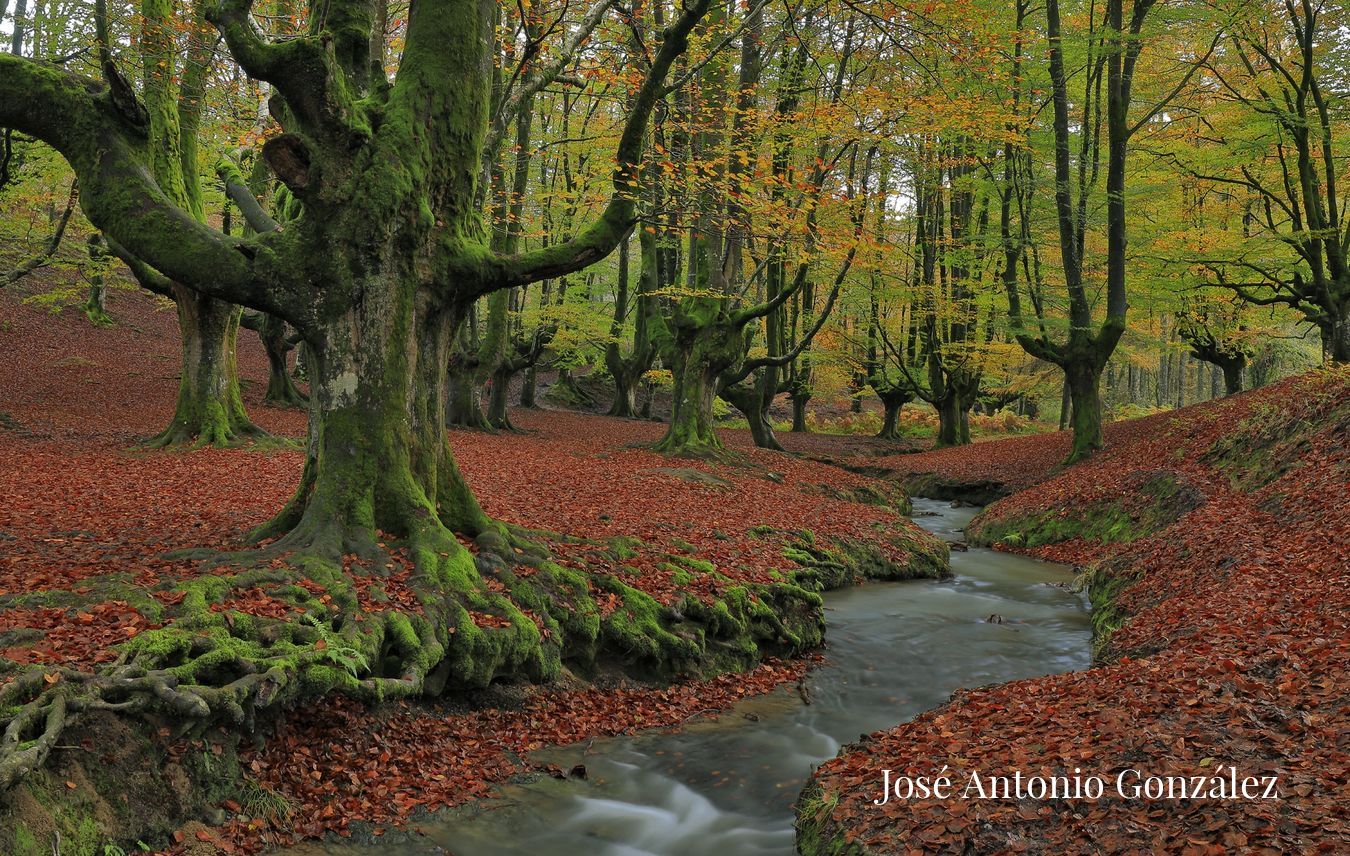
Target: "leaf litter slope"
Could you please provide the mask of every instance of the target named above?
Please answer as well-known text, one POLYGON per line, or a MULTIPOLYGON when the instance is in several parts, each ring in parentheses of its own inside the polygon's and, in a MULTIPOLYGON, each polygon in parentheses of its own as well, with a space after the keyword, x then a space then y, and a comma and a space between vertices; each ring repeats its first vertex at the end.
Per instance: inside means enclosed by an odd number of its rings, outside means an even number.
MULTIPOLYGON (((0 445, 0 684, 29 669, 94 669, 116 658, 119 644, 175 619, 184 583, 204 572, 194 563, 165 557, 180 548, 231 548, 286 501, 299 477, 303 455, 287 448, 145 452, 132 445, 160 429, 173 410, 179 354, 173 312, 145 295, 118 293, 113 329, 91 327, 73 311, 55 315, 22 303, 13 292, 0 295, 0 398, 4 410, 0 445)), ((768 582, 790 568, 782 547, 804 530, 819 540, 866 540, 898 562, 919 531, 887 509, 831 497, 872 483, 835 467, 747 449, 745 467, 670 460, 637 447, 658 437, 657 425, 562 413, 530 413, 516 419, 529 433, 494 436, 456 431, 451 440, 467 476, 489 514, 524 527, 569 533, 551 545, 565 562, 596 564, 667 603, 678 585, 710 593, 744 581, 768 582), (622 537, 642 540, 621 563, 580 540, 622 537)), ((530 691, 510 706, 454 713, 414 704, 390 705, 375 718, 342 699, 327 700, 283 725, 279 737, 245 758, 251 775, 289 800, 296 810, 286 822, 239 817, 211 838, 222 849, 247 850, 326 832, 344 833, 354 819, 398 825, 418 809, 454 804, 477 795, 522 766, 514 755, 546 743, 669 725, 799 677, 810 662, 766 663, 750 673, 659 688, 547 688, 530 691)), ((239 364, 247 408, 258 423, 279 436, 300 437, 304 415, 262 405, 267 363, 255 336, 240 336, 239 364)), ((228 591, 212 608, 277 619, 298 617, 293 600, 263 585, 228 591)), ((414 599, 399 583, 403 558, 394 552, 389 573, 360 597, 364 611, 413 607, 414 599)), ((303 582, 314 602, 323 603, 323 591, 303 582)))
MULTIPOLYGON (((1095 569, 1099 584, 1118 579, 1117 614, 1125 617, 1091 670, 963 691, 950 704, 894 729, 869 735, 820 769, 814 782, 825 799, 803 820, 856 852, 1135 852, 1204 853, 1345 852, 1350 848, 1346 811, 1350 801, 1350 645, 1350 446, 1350 372, 1314 372, 1250 394, 1116 426, 1108 452, 991 506, 972 530, 987 531, 1009 521, 1072 519, 1114 503, 1134 523, 1151 520, 1157 531, 1109 543, 1081 537, 1022 551, 1095 569), (1077 769, 1106 778, 1107 798, 1099 801, 921 800, 874 806, 882 769, 932 775, 946 764, 964 786, 971 770, 987 775, 1065 775, 1077 769), (1212 776, 1221 764, 1247 776, 1278 776, 1281 800, 1128 800, 1113 797, 1115 776, 1131 768, 1149 775, 1212 776), (1162 469, 1193 496, 1175 521, 1150 519, 1157 498, 1136 489, 1162 469)), ((1017 453, 1026 442, 988 443, 980 451, 1017 453)))

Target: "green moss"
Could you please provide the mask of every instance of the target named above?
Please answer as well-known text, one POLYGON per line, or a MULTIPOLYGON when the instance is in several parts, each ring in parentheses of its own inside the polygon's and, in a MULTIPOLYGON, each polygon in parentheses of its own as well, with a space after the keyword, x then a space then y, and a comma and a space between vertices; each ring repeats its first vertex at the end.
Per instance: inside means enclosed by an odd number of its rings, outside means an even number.
POLYGON ((1201 460, 1224 473, 1239 491, 1251 493, 1273 482, 1300 465, 1317 434, 1330 430, 1343 436, 1350 431, 1350 401, 1345 398, 1343 385, 1329 384, 1305 393, 1306 399, 1282 407, 1271 403, 1254 403, 1246 419, 1212 444, 1201 456, 1201 460))
POLYGON ((639 549, 643 546, 643 541, 635 537, 620 536, 612 539, 609 543, 611 555, 618 561, 624 561, 637 557, 639 549))
POLYGON ((899 483, 891 480, 875 480, 851 487, 834 487, 826 485, 822 488, 825 494, 837 499, 890 509, 900 515, 907 516, 912 513, 912 503, 906 488, 899 483))
POLYGON ((1157 473, 1147 477, 1134 491, 1145 501, 1112 499, 1094 503, 1079 503, 1060 508, 1010 515, 1001 514, 998 506, 993 506, 977 515, 965 531, 972 543, 984 545, 999 544, 1022 548, 1031 548, 1079 539, 1108 544, 1129 543, 1164 529, 1200 503, 1200 496, 1173 473, 1157 473))
POLYGON ((814 591, 829 590, 869 580, 902 580, 922 578, 935 579, 950 575, 948 549, 944 543, 935 538, 920 534, 912 534, 896 529, 878 533, 878 538, 888 539, 892 547, 906 556, 903 564, 890 559, 877 542, 870 541, 836 540, 829 547, 818 543, 814 534, 806 530, 795 534, 795 540, 784 546, 784 556, 800 567, 791 576, 792 582, 814 591))
POLYGON ((1103 562, 1080 575, 1075 581, 1075 590, 1087 590, 1091 604, 1092 640, 1092 650, 1094 662, 1105 658, 1113 634, 1128 621, 1131 615, 1119 606, 1118 599, 1120 594, 1140 579, 1138 574, 1115 568, 1103 562))
POLYGON ((861 847, 844 840, 841 829, 834 822, 832 817, 840 796, 836 793, 825 794, 816 781, 810 780, 798 798, 795 808, 796 849, 801 856, 856 856, 863 852, 861 847))
POLYGON ((634 667, 647 677, 669 679, 696 666, 702 650, 696 635, 678 635, 667 629, 663 616, 666 609, 646 593, 636 590, 614 577, 605 575, 595 577, 597 587, 619 596, 623 603, 601 622, 601 638, 604 650, 612 652, 626 665, 634 667))
POLYGON ((683 566, 693 572, 703 574, 712 574, 716 572, 716 567, 712 562, 690 556, 674 554, 670 556, 672 562, 683 566))

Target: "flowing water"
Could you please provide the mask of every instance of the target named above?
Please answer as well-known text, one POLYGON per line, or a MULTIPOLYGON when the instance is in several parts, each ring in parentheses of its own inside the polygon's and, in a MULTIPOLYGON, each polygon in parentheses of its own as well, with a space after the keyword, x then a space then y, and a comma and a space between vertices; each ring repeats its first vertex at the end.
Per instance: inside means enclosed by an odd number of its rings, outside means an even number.
MULTIPOLYGON (((451 850, 457 856, 576 856, 636 856, 640 854, 747 856, 793 854, 792 803, 815 765, 835 755, 841 746, 865 733, 893 726, 945 702, 956 689, 1087 667, 1089 663, 1089 616, 1083 598, 1063 588, 1070 575, 1063 567, 974 547, 952 553, 953 580, 871 584, 826 594, 827 660, 799 687, 788 687, 747 701, 715 720, 696 720, 677 733, 647 733, 536 753, 538 759, 566 768, 584 763, 589 778, 503 786, 502 797, 477 810, 419 824, 424 839, 378 845, 379 853, 428 854, 451 850)), ((915 522, 947 540, 958 541, 973 512, 935 501, 915 500, 915 522)), ((320 845, 305 852, 370 853, 371 847, 320 845)))

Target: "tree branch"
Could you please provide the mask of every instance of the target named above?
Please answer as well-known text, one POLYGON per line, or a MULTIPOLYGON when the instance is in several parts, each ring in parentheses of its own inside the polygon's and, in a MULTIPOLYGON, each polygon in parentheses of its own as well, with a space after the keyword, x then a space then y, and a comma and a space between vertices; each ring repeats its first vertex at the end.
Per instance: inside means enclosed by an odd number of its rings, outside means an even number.
POLYGON ((498 106, 491 123, 483 149, 484 160, 495 159, 505 136, 509 118, 517 114, 522 103, 531 98, 556 79, 603 19, 616 0, 597 0, 578 24, 574 31, 550 62, 540 67, 507 95, 498 106))
POLYGON ((0 289, 16 282, 31 273, 47 265, 50 260, 59 248, 79 195, 78 178, 72 182, 67 202, 54 231, 42 252, 27 261, 0 279, 0 289))
POLYGON ((264 237, 241 241, 211 228, 173 204, 155 182, 149 169, 145 132, 126 111, 118 108, 106 87, 54 67, 0 53, 0 124, 39 138, 59 151, 79 177, 83 210, 93 224, 120 243, 126 251, 172 279, 204 294, 281 315, 300 317, 306 304, 290 291, 289 278, 275 272, 281 261, 277 246, 264 237))
POLYGON ((506 256, 496 255, 487 262, 494 269, 482 281, 480 293, 521 285, 581 270, 610 253, 636 221, 636 198, 638 194, 638 172, 648 120, 660 96, 661 86, 675 59, 685 51, 690 32, 710 8, 712 0, 694 0, 667 30, 650 68, 634 100, 617 149, 613 182, 614 192, 600 217, 575 237, 552 246, 521 254, 506 256))

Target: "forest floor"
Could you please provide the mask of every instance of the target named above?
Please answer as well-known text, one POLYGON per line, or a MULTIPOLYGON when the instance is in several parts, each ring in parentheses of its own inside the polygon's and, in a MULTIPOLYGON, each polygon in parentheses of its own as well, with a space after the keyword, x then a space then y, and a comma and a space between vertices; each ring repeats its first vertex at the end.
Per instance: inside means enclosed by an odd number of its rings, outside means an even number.
POLYGON ((986 508, 966 530, 970 540, 1073 565, 1086 572, 1094 605, 1096 665, 1090 670, 962 691, 947 705, 896 728, 868 735, 819 769, 798 808, 805 853, 1132 852, 1206 854, 1350 851, 1350 705, 1350 516, 1350 371, 1314 371, 1244 395, 1107 427, 1108 449, 1079 467, 1057 467, 1068 446, 1062 436, 1022 438, 883 461, 901 474, 935 476, 950 484, 991 482, 1022 490, 986 508), (945 770, 961 794, 976 773, 989 776, 1101 776, 1107 786, 1102 800, 975 799, 894 799, 877 807, 882 769, 896 776, 936 776, 945 770), (1147 776, 1277 777, 1279 799, 1128 799, 1140 779, 1128 770, 1147 776), (1124 772, 1125 798, 1115 784, 1124 772))
MULTIPOLYGON (((1350 538, 1345 521, 1349 379, 1319 372, 1232 400, 1108 426, 1109 450, 1088 464, 1061 471, 1068 437, 1048 433, 913 455, 912 444, 879 445, 867 438, 782 434, 794 457, 752 450, 746 432, 722 433, 745 456, 740 468, 669 460, 641 447, 660 436, 662 425, 554 411, 513 412, 520 434, 451 433, 452 447, 489 514, 519 525, 593 539, 640 537, 646 546, 614 573, 661 600, 686 583, 663 556, 710 562, 733 581, 770 581, 782 566, 785 533, 806 529, 821 539, 865 537, 898 521, 887 508, 850 501, 895 481, 956 498, 1016 493, 986 510, 971 533, 999 546, 1093 569, 1104 641, 1097 669, 960 693, 953 704, 866 740, 823 768, 802 817, 816 836, 873 850, 1075 850, 1117 847, 1203 852, 1343 841, 1347 790, 1346 634, 1350 538), (1279 803, 919 803, 873 808, 880 769, 1038 770, 1046 759, 1111 776, 1125 764, 1158 774, 1237 765, 1244 774, 1279 773, 1284 797, 1279 803)), ((95 668, 115 658, 117 646, 172 615, 173 582, 201 572, 193 563, 164 558, 175 548, 231 548, 286 501, 298 478, 303 456, 294 448, 146 452, 135 445, 160 430, 173 408, 179 361, 175 314, 139 292, 114 294, 115 328, 93 328, 76 310, 55 314, 20 302, 13 289, 0 297, 0 674, 55 665, 95 668)), ((658 687, 567 679, 549 687, 506 686, 444 702, 388 704, 376 711, 333 697, 283 720, 262 745, 173 741, 164 732, 140 759, 111 757, 120 727, 96 721, 50 761, 55 798, 103 822, 115 816, 81 769, 142 765, 124 781, 173 782, 212 764, 244 777, 244 789, 216 794, 197 818, 166 833, 170 852, 250 852, 308 836, 412 830, 427 812, 483 796, 498 782, 538 770, 523 755, 537 746, 673 725, 800 677, 814 660, 808 657, 731 675, 658 687)), ((266 362, 254 334, 241 330, 239 360, 249 414, 281 438, 304 434, 304 414, 262 406, 266 362)), ((234 592, 222 609, 287 618, 289 607, 260 590, 234 592)), ((585 544, 558 541, 550 546, 564 562, 605 562, 585 544)))
MULTIPOLYGON (((286 502, 299 478, 303 457, 298 444, 264 444, 255 448, 147 451, 136 444, 159 431, 172 413, 180 360, 174 309, 140 292, 113 295, 114 327, 94 327, 75 309, 56 314, 21 301, 13 289, 0 296, 0 617, 0 683, 30 669, 96 669, 113 661, 126 640, 173 620, 180 596, 174 586, 204 572, 195 562, 165 557, 183 548, 231 549, 286 502)), ((505 686, 444 702, 387 704, 374 713, 341 698, 328 698, 281 721, 263 746, 236 746, 223 732, 194 743, 171 740, 165 728, 143 758, 87 753, 135 740, 103 720, 67 738, 47 765, 67 843, 77 831, 63 812, 78 809, 107 827, 126 820, 82 758, 128 779, 179 782, 208 769, 244 777, 245 788, 205 806, 184 792, 146 791, 181 803, 164 816, 199 814, 216 824, 160 828, 161 818, 137 818, 136 836, 169 835, 175 850, 250 852, 306 837, 351 833, 353 823, 374 834, 405 827, 412 818, 483 795, 494 783, 531 770, 522 754, 541 746, 683 722, 799 678, 815 659, 810 655, 786 662, 769 661, 747 673, 653 687, 608 678, 599 686, 570 677, 550 687, 505 686)), ((724 433, 743 463, 714 465, 659 456, 644 447, 660 436, 662 425, 555 411, 517 411, 518 433, 452 432, 450 443, 487 513, 506 522, 586 540, 549 540, 559 561, 611 573, 666 604, 682 590, 778 581, 790 565, 784 549, 806 538, 817 545, 865 541, 897 565, 910 561, 915 541, 938 543, 886 505, 887 484, 806 458, 754 450, 745 431, 724 433), (618 563, 593 543, 621 537, 642 539, 635 554, 618 563)), ((305 431, 304 414, 262 405, 267 363, 254 333, 240 331, 239 364, 249 414, 277 437, 299 439, 305 431)), ((294 606, 259 587, 230 592, 214 609, 274 619, 298 619, 294 606)), ((870 447, 811 435, 787 439, 802 452, 848 454, 870 447)), ((37 806, 18 813, 43 853, 54 829, 37 806)), ((405 599, 396 573, 376 599, 363 594, 366 609, 398 608, 405 599)))

